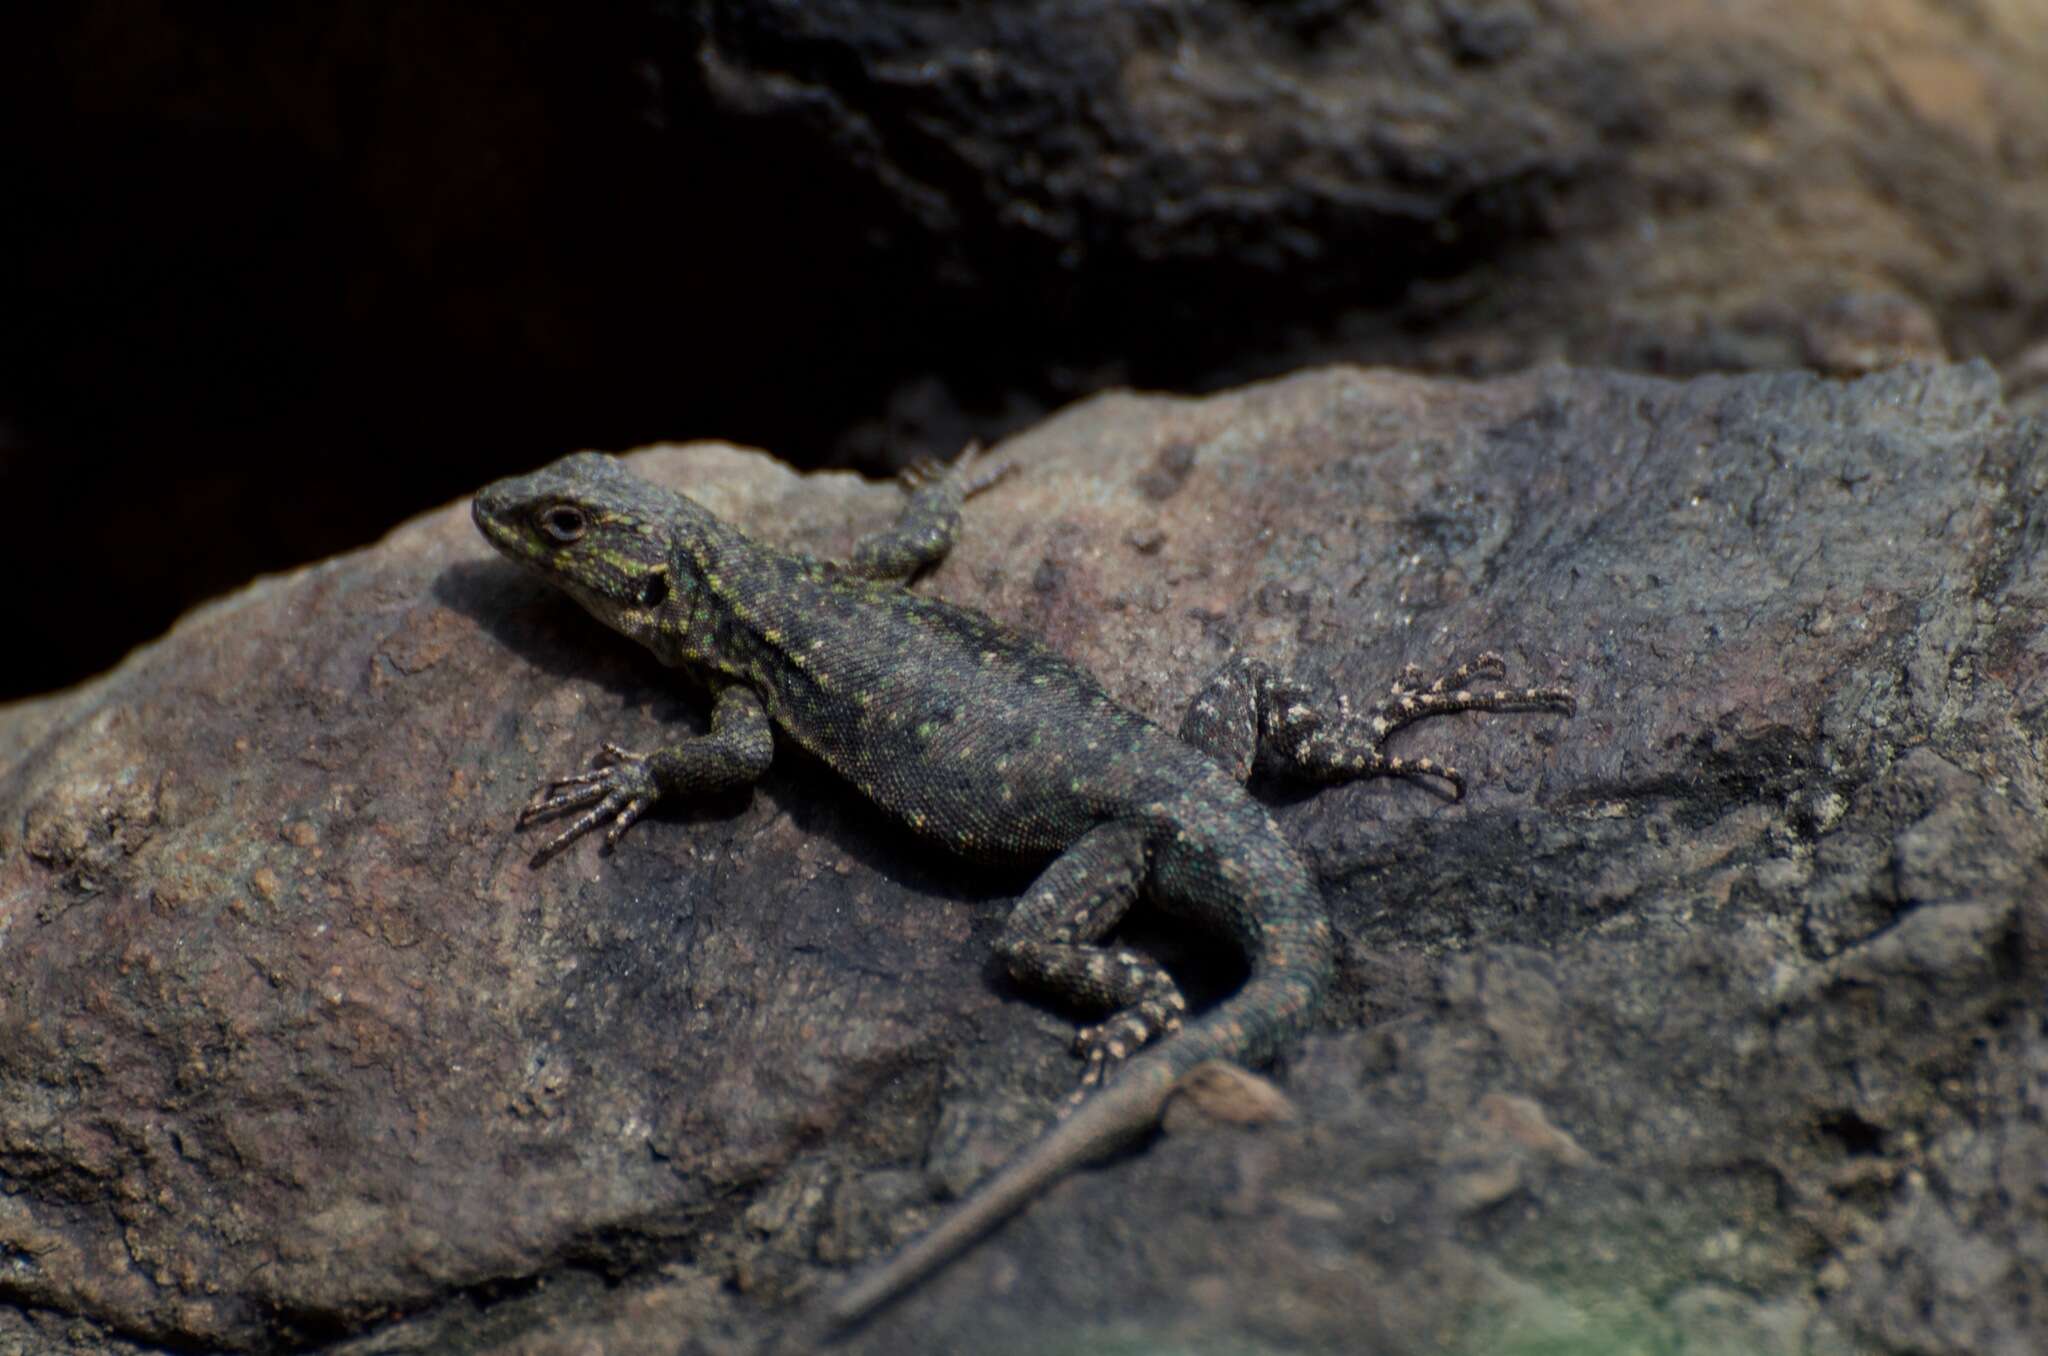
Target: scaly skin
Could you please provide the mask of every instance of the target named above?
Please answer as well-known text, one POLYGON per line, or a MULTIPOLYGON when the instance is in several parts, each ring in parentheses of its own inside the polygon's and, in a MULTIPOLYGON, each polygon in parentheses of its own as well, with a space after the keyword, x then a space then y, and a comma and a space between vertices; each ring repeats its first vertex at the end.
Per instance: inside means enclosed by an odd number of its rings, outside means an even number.
POLYGON ((1457 794, 1464 784, 1453 768, 1384 754, 1385 739, 1413 721, 1462 709, 1573 711, 1574 697, 1562 688, 1469 691, 1468 678, 1502 676, 1501 660, 1486 654, 1425 688, 1411 669, 1372 715, 1327 720, 1306 705, 1299 688, 1255 660, 1235 660, 1204 686, 1177 738, 1113 702, 1090 675, 1038 642, 977 613, 911 594, 902 583, 950 549, 963 500, 1001 474, 967 475, 966 462, 924 473, 898 525, 857 545, 851 564, 831 565, 756 543, 685 497, 629 476, 611 457, 587 452, 485 488, 474 501, 474 520, 499 551, 549 578, 606 624, 709 680, 716 695, 711 733, 642 756, 606 745, 602 767, 545 785, 520 820, 576 811, 578 816, 535 854, 535 865, 602 824, 612 844, 658 798, 750 783, 773 759, 771 725, 821 759, 890 815, 966 857, 1048 862, 1012 914, 997 949, 1019 982, 1103 1015, 1076 1037, 1091 1095, 924 1236, 833 1300, 828 1321, 849 1325, 910 1286, 1070 1171, 1148 1131, 1181 1076, 1208 1059, 1258 1065, 1307 1025, 1331 980, 1333 940, 1322 900, 1302 860, 1243 786, 1256 760, 1322 783, 1385 775, 1441 779, 1457 794), (1191 1022, 1177 985, 1157 963, 1105 940, 1141 894, 1163 912, 1240 949, 1250 977, 1233 997, 1191 1022))

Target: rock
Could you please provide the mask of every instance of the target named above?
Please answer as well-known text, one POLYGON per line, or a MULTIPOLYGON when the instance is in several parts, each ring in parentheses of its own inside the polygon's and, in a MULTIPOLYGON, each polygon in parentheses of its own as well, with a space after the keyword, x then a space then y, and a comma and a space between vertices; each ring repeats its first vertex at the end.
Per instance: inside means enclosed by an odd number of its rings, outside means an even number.
POLYGON ((337 23, 322 11, 281 23, 267 8, 96 0, 96 4, 0 6, 0 51, 47 53, 0 82, 0 147, 17 243, 0 380, 0 456, 17 513, 0 540, 0 577, 38 580, 10 597, 0 628, 36 637, 0 666, 0 700, 48 690, 103 668, 204 596, 367 540, 395 517, 569 449, 714 429, 808 464, 887 469, 1007 434, 1105 386, 1207 391, 1337 360, 1483 376, 1557 360, 1674 375, 1813 366, 1840 376, 1943 354, 2015 364, 2048 318, 2048 35, 2039 0, 1895 3, 1660 0, 1016 0, 984 5, 908 0, 680 0, 616 5, 437 6, 337 23))
MULTIPOLYGON (((1234 645, 1286 663, 1326 694, 1372 698, 1401 670, 1501 650, 1517 679, 1575 685, 1579 716, 1466 716, 1417 729, 1402 747, 1457 761, 1473 790, 1455 806, 1407 783, 1267 795, 1322 879, 1344 947, 1337 996, 1275 1074, 1297 1118, 1172 1136, 1064 1185, 846 1343, 849 1352, 1232 1345, 1308 1351, 1493 1351, 1512 1333, 1580 1345, 1852 1351, 2019 1352, 2042 1344, 2048 902, 2041 711, 2048 708, 2048 437, 2006 414, 1988 368, 1903 367, 1845 384, 1794 374, 1672 382, 1558 368, 1474 385, 1338 367, 1200 400, 1102 396, 1005 443, 1018 472, 972 505, 960 551, 922 587, 1043 633, 1139 709, 1166 720, 1234 645)), ((248 586, 85 687, 0 713, 0 1301, 0 1347, 81 1352, 206 1348, 757 1351, 803 1299, 906 1236, 1041 1126, 1074 1083, 1068 1021, 1013 994, 987 956, 1020 876, 961 867, 893 829, 792 752, 752 795, 664 812, 607 857, 590 841, 536 872, 512 817, 534 783, 611 740, 645 746, 704 710, 666 671, 488 552, 459 504, 408 523, 375 547, 248 586)), ((769 536, 839 550, 889 516, 898 492, 838 474, 800 478, 753 452, 701 444, 643 453, 635 466, 769 536)), ((1158 939, 1199 998, 1235 984, 1199 939, 1158 939)))

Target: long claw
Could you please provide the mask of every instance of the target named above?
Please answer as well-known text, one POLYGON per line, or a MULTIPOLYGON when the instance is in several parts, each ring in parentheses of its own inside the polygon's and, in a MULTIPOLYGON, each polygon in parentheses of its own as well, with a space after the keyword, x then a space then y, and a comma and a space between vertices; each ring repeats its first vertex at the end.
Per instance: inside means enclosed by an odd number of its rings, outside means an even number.
POLYGON ((565 779, 548 784, 518 815, 515 825, 522 829, 540 817, 581 807, 603 799, 610 793, 602 774, 586 774, 575 778, 565 779))
POLYGON ((1012 462, 999 462, 979 472, 963 486, 963 497, 970 497, 979 494, 1000 482, 1017 470, 1016 464, 1012 462))
POLYGON ((1470 679, 1481 676, 1496 680, 1505 676, 1506 668, 1504 659, 1496 652, 1484 652, 1450 672, 1439 677, 1424 690, 1431 694, 1440 694, 1463 689, 1470 679))
POLYGON ((600 822, 606 813, 606 805, 601 803, 578 817, 540 847, 530 859, 530 866, 538 867, 564 850, 583 834, 600 822))
MULTIPOLYGON (((629 799, 619 810, 612 826, 606 833, 605 840, 607 848, 615 848, 622 836, 654 803, 652 798, 643 796, 629 799)), ((610 808, 612 803, 609 799, 605 808, 610 808)))
POLYGON ((1421 783, 1432 778, 1448 783, 1451 789, 1450 802, 1455 803, 1463 799, 1466 791, 1466 779, 1456 768, 1425 757, 1411 760, 1387 755, 1385 762, 1386 774, 1421 783))
POLYGON ((561 789, 560 788, 604 783, 610 779, 611 774, 600 767, 596 770, 554 778, 543 784, 543 793, 561 789))

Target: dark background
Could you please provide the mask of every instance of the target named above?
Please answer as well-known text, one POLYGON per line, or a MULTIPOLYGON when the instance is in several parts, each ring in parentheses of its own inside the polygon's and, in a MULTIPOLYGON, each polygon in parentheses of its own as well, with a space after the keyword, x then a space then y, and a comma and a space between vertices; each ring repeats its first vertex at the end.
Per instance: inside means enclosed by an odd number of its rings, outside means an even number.
POLYGON ((341 4, 305 11, 107 0, 0 17, 0 162, 8 199, 0 257, 1 698, 56 688, 107 666, 206 595, 370 540, 408 515, 570 450, 712 436, 766 447, 800 465, 886 470, 1014 427, 1104 385, 1204 390, 1335 358, 1479 373, 1559 358, 1678 373, 1798 364, 1848 374, 1903 357, 1987 354, 2023 385, 2048 322, 2042 56, 1930 11, 1927 34, 1864 34, 1865 65, 1830 65, 1833 35, 1702 6, 1687 42, 1614 31, 1566 3, 998 4, 627 4, 496 8, 341 4))

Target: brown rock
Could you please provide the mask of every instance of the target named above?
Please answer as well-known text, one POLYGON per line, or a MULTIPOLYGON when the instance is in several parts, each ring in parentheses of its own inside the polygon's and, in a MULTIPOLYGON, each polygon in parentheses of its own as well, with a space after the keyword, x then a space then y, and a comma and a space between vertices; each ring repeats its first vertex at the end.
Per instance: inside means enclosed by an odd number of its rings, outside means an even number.
MULTIPOLYGON (((1285 662, 1326 693, 1372 697, 1400 670, 1500 649, 1518 677, 1576 686, 1579 718, 1469 717, 1416 732, 1404 747, 1454 758, 1474 782, 1463 804, 1379 782, 1273 803, 1318 870, 1347 949, 1324 1024, 1278 1070, 1298 1121, 1176 1137, 1070 1182, 847 1344, 850 1352, 1218 1342, 1317 1351, 1497 1350, 1504 1333, 1672 1344, 1703 1311, 1731 1332, 1802 1333, 1821 1350, 2021 1352, 2041 1339, 2043 996, 2048 944, 2039 713, 2048 703, 2043 437, 2007 416, 1986 369, 1901 368, 1845 385, 1795 375, 1673 383, 1560 369, 1476 385, 1336 368, 1204 400, 1101 397, 1005 444, 1020 471, 974 504, 959 553, 923 587, 1044 633, 1140 709, 1167 720, 1233 644, 1285 662), (1445 1154, 1465 1135, 1494 1158, 1445 1154)), ((102 680, 0 716, 0 1340, 78 1351, 207 1347, 754 1350, 801 1295, 889 1246, 1040 1125, 1072 1085, 1066 1021, 1017 998, 987 964, 987 946, 1021 881, 940 860, 791 753, 752 796, 665 812, 608 858, 589 842, 537 873, 511 818, 532 785, 610 739, 643 746, 703 713, 671 675, 487 552, 459 504, 404 525, 377 547, 255 585, 196 614, 102 680)), ((636 465, 766 534, 837 549, 890 514, 897 492, 711 445, 649 452, 636 465)), ((1199 997, 1233 985, 1197 938, 1171 948, 1199 997)))

